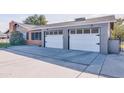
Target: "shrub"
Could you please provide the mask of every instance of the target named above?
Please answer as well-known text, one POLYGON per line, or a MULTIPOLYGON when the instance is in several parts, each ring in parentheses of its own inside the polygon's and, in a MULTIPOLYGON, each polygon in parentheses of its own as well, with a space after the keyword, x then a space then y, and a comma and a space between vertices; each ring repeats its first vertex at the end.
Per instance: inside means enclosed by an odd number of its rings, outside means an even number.
POLYGON ((11 33, 10 38, 10 44, 13 45, 24 45, 25 43, 25 41, 23 37, 23 34, 18 31, 15 31, 11 33))
POLYGON ((0 41, 0 48, 6 48, 10 46, 10 44, 8 43, 1 43, 0 41))

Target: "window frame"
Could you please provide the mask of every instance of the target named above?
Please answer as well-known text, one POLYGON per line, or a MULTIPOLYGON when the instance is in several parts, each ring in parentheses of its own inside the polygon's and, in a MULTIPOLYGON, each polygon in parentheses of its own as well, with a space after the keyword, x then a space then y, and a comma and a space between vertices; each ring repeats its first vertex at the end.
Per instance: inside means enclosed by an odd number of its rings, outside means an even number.
POLYGON ((29 40, 29 32, 27 32, 26 35, 26 40, 29 40))
POLYGON ((54 33, 55 32, 51 31, 50 30, 49 35, 54 35, 54 33))
POLYGON ((42 32, 32 32, 31 35, 31 40, 42 40, 42 32))
POLYGON ((91 28, 84 28, 83 30, 83 34, 90 34, 91 32, 91 28), (88 33, 84 31, 88 31, 89 29, 89 32, 88 33))
POLYGON ((91 34, 98 34, 99 32, 99 28, 95 27, 95 28, 91 28, 91 34), (97 28, 97 32, 93 32, 93 29, 95 29, 96 30, 97 28))
POLYGON ((78 28, 76 32, 78 32, 75 34, 83 34, 83 30, 84 29, 78 28), (81 31, 81 33, 79 32, 77 31, 81 31))
POLYGON ((76 33, 76 29, 70 29, 70 34, 77 34, 76 33), (73 32, 74 32, 75 33, 73 33, 73 32))
POLYGON ((54 35, 58 35, 58 31, 56 30, 54 31, 53 32, 54 35))
POLYGON ((58 30, 58 35, 63 35, 63 30, 58 30))

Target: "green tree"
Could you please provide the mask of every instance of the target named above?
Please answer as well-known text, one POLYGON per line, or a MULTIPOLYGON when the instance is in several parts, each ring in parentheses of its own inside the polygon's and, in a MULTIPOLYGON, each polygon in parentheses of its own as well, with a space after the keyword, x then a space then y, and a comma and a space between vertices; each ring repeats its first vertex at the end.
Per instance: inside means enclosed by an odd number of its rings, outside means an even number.
POLYGON ((124 40, 124 23, 123 25, 124 19, 119 18, 118 20, 117 18, 117 21, 114 25, 114 29, 112 31, 112 39, 115 39, 124 40))
POLYGON ((12 32, 11 33, 10 40, 10 44, 13 45, 24 45, 25 43, 25 41, 23 37, 23 34, 18 31, 14 31, 12 32))
POLYGON ((35 15, 27 17, 25 20, 26 21, 22 21, 26 24, 39 25, 46 25, 48 21, 47 21, 45 16, 43 15, 36 15, 35 13, 35 15))

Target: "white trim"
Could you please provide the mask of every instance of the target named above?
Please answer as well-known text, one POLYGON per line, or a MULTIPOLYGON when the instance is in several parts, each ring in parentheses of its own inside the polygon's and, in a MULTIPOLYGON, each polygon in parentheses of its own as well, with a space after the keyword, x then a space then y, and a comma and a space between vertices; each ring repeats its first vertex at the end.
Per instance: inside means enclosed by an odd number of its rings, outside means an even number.
POLYGON ((107 21, 99 22, 85 23, 79 23, 78 25, 78 23, 74 25, 71 25, 59 26, 45 27, 41 27, 33 29, 32 27, 31 29, 28 27, 26 27, 18 23, 17 24, 24 28, 28 31, 39 30, 43 30, 53 28, 57 28, 70 27, 81 26, 90 25, 95 24, 93 25, 97 24, 101 24, 113 22, 116 22, 116 20, 112 20, 114 21, 107 21))
POLYGON ((117 22, 115 21, 103 21, 105 22, 101 22, 89 23, 78 24, 72 25, 60 26, 48 27, 44 27, 33 29, 29 29, 31 30, 35 30, 39 29, 43 30, 53 28, 57 28, 70 27, 81 26, 90 25, 95 24, 93 25, 97 24, 101 24, 113 22, 117 22))

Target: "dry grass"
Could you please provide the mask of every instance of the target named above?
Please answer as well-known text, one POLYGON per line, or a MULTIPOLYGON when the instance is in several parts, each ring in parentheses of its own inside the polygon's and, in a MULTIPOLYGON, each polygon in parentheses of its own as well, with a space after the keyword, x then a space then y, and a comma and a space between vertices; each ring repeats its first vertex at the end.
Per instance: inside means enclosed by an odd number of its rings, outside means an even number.
POLYGON ((0 39, 0 43, 9 43, 9 39, 0 39))
POLYGON ((9 41, 9 39, 0 39, 0 48, 6 48, 10 46, 9 41))
POLYGON ((124 44, 120 46, 120 47, 124 49, 124 44))

